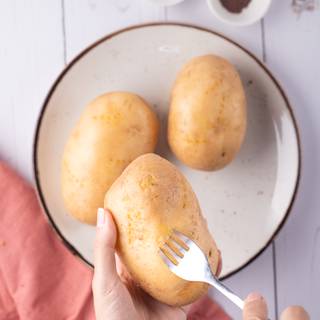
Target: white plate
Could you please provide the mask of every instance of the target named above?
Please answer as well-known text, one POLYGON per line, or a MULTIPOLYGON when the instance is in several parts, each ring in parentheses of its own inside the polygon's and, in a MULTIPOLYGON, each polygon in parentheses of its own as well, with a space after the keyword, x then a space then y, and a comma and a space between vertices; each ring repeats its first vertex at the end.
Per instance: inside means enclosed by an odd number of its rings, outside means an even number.
POLYGON ((95 97, 107 91, 126 90, 139 94, 153 105, 162 123, 161 139, 157 152, 176 164, 189 180, 199 199, 202 209, 223 256, 223 267, 222 276, 225 277, 239 270, 260 254, 267 246, 279 230, 290 210, 297 188, 300 170, 300 149, 297 129, 291 108, 280 86, 266 68, 250 53, 237 44, 214 32, 191 26, 174 24, 152 24, 133 27, 109 35, 85 50, 70 63, 55 82, 44 103, 38 122, 34 145, 34 170, 39 195, 47 216, 57 232, 67 245, 88 264, 92 264, 94 227, 81 224, 68 215, 63 204, 60 187, 60 164, 64 145, 72 128, 75 124, 86 104, 95 97), (166 122, 168 110, 170 90, 177 73, 183 64, 192 57, 210 53, 220 55, 232 62, 239 71, 246 91, 248 102, 248 128, 246 138, 240 153, 232 164, 220 171, 211 173, 192 170, 179 163, 169 151, 166 141, 166 122))

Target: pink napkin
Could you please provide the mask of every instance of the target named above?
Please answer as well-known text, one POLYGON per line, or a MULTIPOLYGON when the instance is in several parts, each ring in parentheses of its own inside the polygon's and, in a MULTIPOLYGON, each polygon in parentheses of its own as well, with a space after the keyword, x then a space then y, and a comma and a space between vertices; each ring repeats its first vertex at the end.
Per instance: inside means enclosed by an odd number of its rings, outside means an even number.
MULTIPOLYGON (((0 161, 0 296, 0 320, 64 320, 83 319, 90 320, 95 318, 93 308, 91 287, 92 275, 92 270, 69 252, 48 224, 42 212, 33 189, 28 185, 12 170, 0 161)), ((189 320, 208 319, 225 320, 230 319, 217 304, 211 301, 208 297, 205 297, 192 306, 188 318, 189 320)))

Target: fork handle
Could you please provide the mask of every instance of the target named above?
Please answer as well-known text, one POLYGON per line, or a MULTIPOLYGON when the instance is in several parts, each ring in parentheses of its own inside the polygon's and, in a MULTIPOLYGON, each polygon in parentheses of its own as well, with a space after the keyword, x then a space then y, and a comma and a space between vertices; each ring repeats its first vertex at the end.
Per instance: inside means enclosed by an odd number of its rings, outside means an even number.
POLYGON ((218 280, 216 276, 214 276, 212 272, 208 267, 207 278, 207 282, 219 291, 242 310, 243 310, 244 306, 244 301, 234 293, 228 288, 220 281, 218 280))

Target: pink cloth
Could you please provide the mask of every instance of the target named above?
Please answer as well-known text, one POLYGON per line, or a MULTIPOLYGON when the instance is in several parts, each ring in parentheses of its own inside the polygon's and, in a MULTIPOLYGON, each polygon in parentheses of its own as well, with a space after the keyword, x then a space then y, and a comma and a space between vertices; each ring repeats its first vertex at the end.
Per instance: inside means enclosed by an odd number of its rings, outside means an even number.
POLYGON ((0 164, 0 215, 1 219, 0 234, 0 319, 44 320, 88 319, 94 319, 91 288, 92 271, 70 253, 54 233, 44 217, 33 189, 5 165, 0 164))
MULTIPOLYGON (((34 190, 21 179, 18 175, 0 161, 0 296, 0 320, 66 320, 81 319, 90 320, 95 318, 93 308, 91 287, 92 275, 92 270, 70 253, 56 235, 47 222, 41 210, 34 190)), ((189 320, 207 319, 224 320, 230 319, 221 308, 212 302, 209 298, 205 297, 193 306, 188 317, 189 320)))

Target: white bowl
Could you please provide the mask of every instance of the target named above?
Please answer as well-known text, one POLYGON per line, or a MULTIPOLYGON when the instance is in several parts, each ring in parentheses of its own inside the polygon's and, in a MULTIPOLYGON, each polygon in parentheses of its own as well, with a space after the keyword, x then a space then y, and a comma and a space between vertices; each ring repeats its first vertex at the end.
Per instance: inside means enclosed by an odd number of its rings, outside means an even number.
POLYGON ((223 261, 222 277, 226 277, 244 267, 264 250, 281 228, 289 212, 296 194, 300 170, 300 156, 299 137, 292 109, 281 87, 262 63, 249 52, 236 43, 214 32, 191 26, 175 24, 158 24, 154 24, 131 27, 107 36, 80 53, 65 69, 58 78, 51 89, 43 106, 38 122, 34 145, 34 170, 39 195, 48 218, 66 245, 91 266, 93 262, 93 247, 95 228, 76 221, 68 214, 64 206, 60 188, 60 164, 64 146, 69 134, 82 112, 85 105, 95 97, 107 91, 125 90, 137 93, 153 104, 161 122, 162 131, 157 153, 173 162, 183 173, 191 184, 198 198, 209 227, 222 253, 223 261), (244 83, 248 104, 248 122, 247 135, 240 152, 234 161, 224 169, 216 172, 206 172, 190 169, 177 160, 170 151, 166 139, 166 126, 171 87, 178 72, 185 63, 193 57, 205 54, 215 54, 223 56, 236 66, 244 83))
POLYGON ((153 4, 159 5, 162 6, 168 6, 175 5, 179 3, 185 1, 183 0, 145 0, 152 3, 153 4))
POLYGON ((207 0, 208 5, 213 14, 219 19, 224 22, 231 25, 238 26, 243 26, 252 24, 260 20, 267 12, 271 4, 272 0, 251 0, 248 6, 241 11, 241 13, 231 13, 221 4, 220 0, 207 0))

